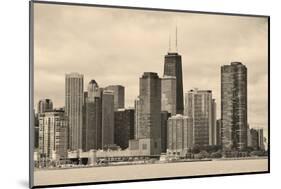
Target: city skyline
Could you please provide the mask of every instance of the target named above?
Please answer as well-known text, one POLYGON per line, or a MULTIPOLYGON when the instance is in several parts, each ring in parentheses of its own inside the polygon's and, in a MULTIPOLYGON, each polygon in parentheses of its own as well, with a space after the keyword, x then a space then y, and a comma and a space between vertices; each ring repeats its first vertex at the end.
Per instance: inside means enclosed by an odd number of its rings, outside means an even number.
MULTIPOLYGON (((158 73, 159 77, 163 77, 164 56, 168 51, 169 32, 173 40, 175 25, 178 25, 178 51, 182 56, 184 93, 195 87, 201 89, 212 90, 213 95, 217 102, 217 107, 220 107, 220 66, 228 64, 232 61, 240 61, 249 68, 248 85, 249 125, 253 127, 260 125, 267 130, 267 50, 267 21, 259 18, 208 15, 186 14, 163 12, 153 12, 145 11, 146 14, 140 14, 136 11, 128 10, 112 10, 108 9, 99 10, 94 8, 88 9, 84 7, 53 7, 37 5, 36 13, 40 15, 40 19, 35 21, 35 28, 36 32, 35 41, 35 102, 42 98, 51 98, 56 107, 64 106, 64 77, 66 72, 78 72, 84 74, 84 88, 91 79, 96 79, 102 88, 111 85, 124 85, 126 94, 125 105, 133 107, 134 101, 138 93, 138 81, 144 71, 154 71, 158 73), (111 16, 121 12, 120 18, 121 24, 128 24, 130 30, 147 38, 144 43, 133 36, 124 36, 121 31, 115 31, 112 25, 115 35, 108 33, 100 34, 107 28, 105 24, 95 31, 97 27, 87 28, 89 22, 96 17, 102 16, 105 23, 111 21, 110 17, 101 11, 109 11, 111 16), (74 30, 70 22, 72 17, 67 13, 75 11, 75 27, 82 28, 83 34, 87 34, 85 38, 74 30), (96 42, 98 37, 107 38, 113 42, 106 40, 109 45, 102 45, 96 42), (60 14, 60 19, 56 20, 46 17, 50 11, 55 14, 60 14), (134 15, 136 24, 126 17, 128 11, 134 15), (212 27, 207 33, 202 33, 205 27, 212 27), (115 48, 115 43, 121 46, 122 52, 115 48), (241 29, 233 31, 228 27, 232 26, 241 29), (152 35, 159 30, 163 31, 158 36, 152 35), (52 30, 50 26, 57 26, 59 31, 52 30), (126 43, 121 44, 116 41, 126 39, 126 43), (68 42, 64 46, 60 46, 62 41, 68 42), (110 69, 116 62, 120 65, 110 69), (45 26, 51 31, 43 31, 45 26), (254 66, 261 61, 266 63, 254 66), (232 41, 228 38, 234 38, 239 40, 232 41), (124 77, 124 65, 127 69, 124 77), (48 37, 56 37, 53 41, 48 37), (151 27, 156 23, 158 27, 151 27), (160 16, 164 16, 165 20, 160 18, 160 16), (73 30, 68 32, 70 26, 73 30), (57 34, 63 32, 63 36, 57 34), (204 39, 198 40, 199 36, 204 39), (43 36, 48 40, 44 41, 43 36), (149 21, 144 23, 144 19, 149 21), (139 28, 139 24, 144 27, 139 28), (55 47, 58 52, 54 51, 55 47), (61 66, 56 63, 60 62, 61 66)), ((220 117, 220 108, 217 108, 217 117, 220 117)))

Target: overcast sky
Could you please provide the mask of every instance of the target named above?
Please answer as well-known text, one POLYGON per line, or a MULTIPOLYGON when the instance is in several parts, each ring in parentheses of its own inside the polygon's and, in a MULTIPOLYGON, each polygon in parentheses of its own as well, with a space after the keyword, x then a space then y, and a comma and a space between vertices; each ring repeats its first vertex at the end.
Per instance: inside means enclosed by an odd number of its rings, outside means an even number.
POLYGON ((185 92, 195 87, 201 89, 208 89, 213 91, 213 96, 217 102, 217 117, 220 118, 220 66, 235 61, 241 61, 248 69, 248 120, 251 127, 262 127, 267 128, 268 90, 267 82, 268 62, 268 43, 267 38, 268 34, 267 19, 263 18, 201 14, 119 9, 45 4, 35 4, 34 46, 35 59, 34 64, 35 106, 40 98, 48 98, 52 99, 55 107, 60 107, 64 105, 65 73, 78 72, 84 75, 84 90, 91 79, 95 79, 100 87, 117 84, 125 86, 126 100, 126 107, 133 106, 134 99, 139 95, 139 78, 144 71, 157 72, 159 76, 163 77, 164 57, 168 50, 169 35, 171 35, 172 46, 174 50, 175 34, 175 27, 178 26, 178 52, 182 55, 183 73, 183 86, 185 92))

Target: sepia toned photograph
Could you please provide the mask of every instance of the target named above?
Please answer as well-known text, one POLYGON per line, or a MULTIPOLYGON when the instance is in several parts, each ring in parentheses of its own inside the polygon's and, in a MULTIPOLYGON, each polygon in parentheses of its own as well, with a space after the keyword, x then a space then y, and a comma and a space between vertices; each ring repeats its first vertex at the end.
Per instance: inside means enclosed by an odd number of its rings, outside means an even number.
POLYGON ((30 181, 32 187, 65 186, 81 184, 91 184, 185 178, 246 174, 269 173, 269 17, 261 15, 248 15, 140 8, 31 1, 30 6, 30 84, 32 88, 31 96, 30 143, 30 181))

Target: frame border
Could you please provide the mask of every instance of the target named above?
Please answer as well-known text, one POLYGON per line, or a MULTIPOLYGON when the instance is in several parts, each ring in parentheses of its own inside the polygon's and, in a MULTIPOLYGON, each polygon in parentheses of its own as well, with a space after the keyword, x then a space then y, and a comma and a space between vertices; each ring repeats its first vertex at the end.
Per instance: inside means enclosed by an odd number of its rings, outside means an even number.
POLYGON ((45 188, 60 187, 75 186, 94 185, 103 184, 124 183, 154 181, 172 180, 179 179, 202 178, 216 177, 245 175, 266 174, 270 173, 270 15, 250 14, 231 13, 219 12, 198 11, 190 10, 183 10, 156 8, 142 7, 124 6, 114 5, 96 4, 82 3, 62 2, 50 1, 34 0, 30 0, 29 3, 29 188, 45 188), (167 12, 188 13, 201 14, 218 15, 231 16, 254 17, 267 18, 268 24, 268 52, 268 89, 268 170, 266 171, 248 172, 234 173, 214 174, 206 175, 184 176, 166 177, 143 179, 139 179, 121 180, 89 182, 76 183, 62 184, 42 185, 38 185, 34 186, 34 167, 33 163, 34 141, 34 129, 33 131, 34 119, 33 111, 34 105, 34 4, 50 4, 54 5, 77 6, 95 7, 104 8, 114 8, 135 10, 154 11, 163 11, 167 12))

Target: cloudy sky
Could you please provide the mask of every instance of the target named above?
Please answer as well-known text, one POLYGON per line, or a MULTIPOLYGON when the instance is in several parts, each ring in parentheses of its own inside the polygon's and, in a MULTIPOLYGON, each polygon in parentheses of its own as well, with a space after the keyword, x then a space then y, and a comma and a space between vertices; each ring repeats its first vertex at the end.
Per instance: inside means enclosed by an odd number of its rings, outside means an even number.
POLYGON ((133 106, 134 99, 137 97, 139 88, 139 78, 145 71, 157 72, 162 78, 164 65, 164 55, 168 52, 169 35, 171 35, 172 46, 174 50, 175 36, 175 28, 178 27, 178 51, 182 56, 184 87, 185 92, 193 88, 213 90, 213 95, 217 102, 217 114, 220 118, 220 66, 235 61, 240 61, 248 67, 248 119, 251 127, 262 127, 267 128, 267 114, 268 104, 267 92, 268 88, 267 83, 268 36, 267 19, 263 18, 184 13, 104 8, 43 4, 35 4, 34 43, 35 60, 34 64, 35 104, 42 98, 49 98, 53 100, 55 107, 64 106, 65 73, 78 72, 84 75, 84 90, 91 79, 95 79, 101 87, 114 84, 124 85, 126 92, 126 106, 133 106))

